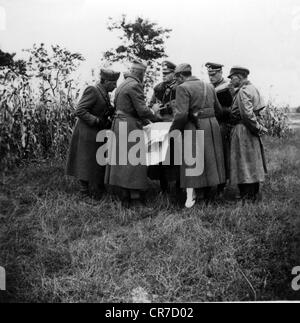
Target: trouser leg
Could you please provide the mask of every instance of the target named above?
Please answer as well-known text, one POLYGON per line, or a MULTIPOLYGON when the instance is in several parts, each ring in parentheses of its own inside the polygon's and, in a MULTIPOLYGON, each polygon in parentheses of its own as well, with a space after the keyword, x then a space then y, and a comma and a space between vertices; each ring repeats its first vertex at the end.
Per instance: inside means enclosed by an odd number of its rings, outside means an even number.
POLYGON ((103 184, 102 184, 97 181, 90 181, 89 184, 89 188, 90 196, 97 200, 100 200, 104 194, 105 192, 105 188, 103 184))
POLYGON ((256 183, 254 184, 253 185, 253 199, 254 201, 258 201, 260 197, 259 195, 260 191, 260 183, 256 183))
POLYGON ((89 195, 89 185, 88 181, 80 180, 79 181, 80 189, 80 193, 83 195, 89 195))
POLYGON ((241 200, 242 199, 244 199, 246 195, 245 190, 245 184, 239 184, 238 186, 240 193, 241 200))
POLYGON ((162 192, 167 192, 168 190, 168 181, 166 181, 166 179, 161 177, 160 180, 160 185, 162 192))
POLYGON ((238 187, 239 187, 241 199, 249 199, 249 195, 251 195, 252 184, 239 184, 238 187))
POLYGON ((180 195, 182 191, 180 183, 180 180, 177 180, 176 183, 176 196, 179 196, 180 195))
POLYGON ((205 201, 209 201, 212 200, 212 189, 211 187, 207 187, 203 189, 203 196, 205 201))
POLYGON ((255 183, 251 184, 241 184, 237 186, 239 186, 240 194, 242 199, 247 199, 256 200, 258 196, 260 187, 260 184, 258 183, 255 183))
POLYGON ((138 190, 130 190, 130 201, 138 205, 143 204, 141 205, 146 206, 147 200, 146 195, 146 191, 138 190))
POLYGON ((147 203, 146 202, 145 192, 140 190, 134 190, 121 188, 118 193, 119 199, 120 199, 123 206, 124 207, 129 209, 132 204, 133 203, 140 202, 143 204, 147 203))
POLYGON ((260 183, 256 183, 254 184, 255 188, 254 186, 254 191, 255 195, 258 195, 260 191, 260 183))
POLYGON ((161 165, 160 170, 160 176, 159 174, 160 180, 160 185, 162 192, 167 192, 169 188, 168 180, 167 180, 164 168, 161 165))
POLYGON ((132 200, 136 200, 134 201, 139 200, 140 200, 142 196, 141 193, 141 191, 137 190, 130 190, 130 199, 132 200))
POLYGON ((217 191, 218 195, 224 194, 225 189, 226 185, 226 183, 218 185, 217 191))
POLYGON ((121 188, 120 191, 120 198, 121 200, 130 199, 130 190, 121 188))
POLYGON ((122 204, 125 208, 128 208, 130 205, 131 198, 130 197, 130 190, 122 188, 119 188, 116 192, 118 197, 120 200, 122 204))

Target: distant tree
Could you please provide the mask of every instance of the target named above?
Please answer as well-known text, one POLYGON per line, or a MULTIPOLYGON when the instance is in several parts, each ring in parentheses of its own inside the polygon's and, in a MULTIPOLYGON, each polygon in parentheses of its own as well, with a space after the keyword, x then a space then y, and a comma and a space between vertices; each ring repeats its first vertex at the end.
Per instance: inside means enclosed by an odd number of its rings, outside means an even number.
POLYGON ((6 53, 1 50, 0 51, 0 66, 3 67, 7 67, 12 66, 14 62, 14 61, 13 57, 14 59, 15 54, 6 53))
POLYGON ((144 19, 140 17, 136 18, 133 22, 127 20, 126 15, 123 15, 120 21, 114 22, 112 18, 109 18, 108 27, 108 31, 118 31, 120 34, 119 38, 121 43, 118 47, 105 52, 103 56, 103 61, 126 63, 134 59, 140 59, 147 62, 148 67, 145 79, 145 86, 146 92, 151 87, 152 87, 158 76, 158 72, 160 71, 160 63, 161 59, 167 57, 165 50, 165 42, 170 36, 172 30, 159 27, 158 24, 152 22, 147 19, 144 19))
POLYGON ((0 50, 0 68, 5 69, 3 68, 8 68, 12 71, 14 71, 19 74, 26 74, 26 62, 23 60, 15 60, 14 58, 16 54, 15 53, 9 54, 11 53, 2 52, 4 51, 0 50))
POLYGON ((77 70, 79 65, 84 59, 82 55, 78 53, 72 53, 68 50, 57 45, 53 46, 48 50, 43 43, 39 45, 34 44, 32 49, 24 50, 29 53, 29 56, 27 64, 30 76, 38 79, 41 97, 41 101, 50 101, 54 98, 58 98, 62 99, 62 97, 67 98, 74 89, 74 80, 72 77, 72 73, 77 70))
POLYGON ((296 107, 296 113, 300 113, 300 105, 297 109, 296 107))

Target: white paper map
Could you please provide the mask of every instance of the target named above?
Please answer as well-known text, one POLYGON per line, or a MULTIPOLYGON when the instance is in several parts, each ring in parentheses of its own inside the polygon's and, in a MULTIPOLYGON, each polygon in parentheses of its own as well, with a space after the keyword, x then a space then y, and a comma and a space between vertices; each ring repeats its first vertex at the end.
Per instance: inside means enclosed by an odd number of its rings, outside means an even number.
POLYGON ((147 166, 157 165, 160 163, 165 161, 167 152, 169 147, 169 143, 168 136, 172 123, 170 122, 162 122, 158 123, 154 123, 150 124, 143 128, 145 135, 145 140, 147 148, 146 158, 147 166))

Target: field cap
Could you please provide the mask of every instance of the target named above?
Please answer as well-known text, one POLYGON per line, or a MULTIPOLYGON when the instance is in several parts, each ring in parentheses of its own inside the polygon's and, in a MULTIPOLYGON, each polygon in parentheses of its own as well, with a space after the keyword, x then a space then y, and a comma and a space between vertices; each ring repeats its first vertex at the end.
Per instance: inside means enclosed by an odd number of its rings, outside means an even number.
POLYGON ((100 74, 101 78, 105 80, 112 81, 118 81, 118 80, 120 76, 120 72, 116 72, 112 70, 108 69, 101 69, 100 74))
POLYGON ((247 77, 250 73, 250 70, 247 68, 239 66, 235 66, 233 67, 232 67, 230 71, 230 76, 229 74, 228 78, 232 78, 232 76, 239 74, 246 75, 247 77))
POLYGON ((192 68, 190 64, 186 63, 185 63, 178 65, 175 70, 175 74, 180 74, 186 72, 192 72, 192 68))
POLYGON ((145 70, 147 69, 147 65, 142 62, 143 61, 138 60, 134 60, 132 63, 132 69, 136 69, 145 70))

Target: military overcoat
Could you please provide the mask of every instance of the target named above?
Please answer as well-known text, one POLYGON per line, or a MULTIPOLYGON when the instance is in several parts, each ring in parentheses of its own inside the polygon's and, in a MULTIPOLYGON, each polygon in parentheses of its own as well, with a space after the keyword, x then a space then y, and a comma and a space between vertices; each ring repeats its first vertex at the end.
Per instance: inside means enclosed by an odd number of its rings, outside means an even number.
MULTIPOLYGON (((196 176, 190 177, 186 176, 186 171, 188 167, 184 161, 181 170, 181 188, 203 188, 216 186, 226 182, 224 158, 222 140, 219 124, 216 117, 220 118, 222 115, 222 109, 216 95, 214 87, 210 84, 206 84, 195 77, 190 77, 184 83, 177 87, 176 100, 176 108, 174 120, 171 130, 175 129, 190 130, 193 132, 193 137, 191 149, 195 152, 196 146, 196 141, 195 130, 204 130, 204 173, 200 176, 196 176)), ((185 156, 182 160, 185 161, 185 156)))
MULTIPOLYGON (((116 115, 113 122, 112 129, 116 137, 116 141, 112 143, 111 152, 111 161, 116 161, 116 165, 108 164, 106 170, 105 183, 110 186, 133 190, 147 190, 148 186, 147 171, 147 165, 133 165, 129 163, 128 154, 132 147, 137 143, 129 142, 128 137, 130 133, 135 130, 142 130, 144 125, 145 125, 151 121, 156 121, 157 119, 154 114, 146 105, 144 91, 142 82, 136 77, 132 75, 127 75, 127 77, 123 83, 117 89, 115 97, 116 115), (120 160, 120 152, 127 154, 126 158, 128 162, 125 166, 120 160), (127 151, 123 150, 124 146, 120 147, 120 142, 121 138, 127 141, 127 151), (128 130, 124 133, 124 124, 128 130)), ((141 161, 143 157, 141 156, 141 161)))
POLYGON ((104 187, 105 167, 98 165, 96 158, 97 149, 102 145, 96 142, 97 133, 101 130, 105 128, 105 115, 109 109, 112 109, 109 96, 99 82, 96 86, 90 86, 86 88, 78 104, 75 115, 78 119, 75 126, 72 137, 67 161, 66 174, 88 182, 92 185, 104 187))
MULTIPOLYGON (((161 104, 165 108, 159 113, 164 122, 172 122, 174 118, 174 109, 176 97, 176 86, 177 88, 176 80, 168 83, 164 82, 160 83, 154 88, 154 92, 152 98, 150 102, 150 107, 157 103, 161 104)), ((162 165, 150 166, 148 170, 148 175, 150 179, 155 180, 159 180, 162 178, 169 182, 180 181, 180 167, 174 165, 174 144, 171 140, 168 153, 171 156, 170 161, 170 165, 162 165)))
POLYGON ((260 136, 262 131, 263 127, 260 121, 260 114, 265 105, 259 91, 248 81, 244 83, 236 94, 233 105, 231 109, 231 121, 234 127, 231 133, 230 150, 230 179, 232 184, 252 184, 264 181, 267 170, 263 144, 260 136))
MULTIPOLYGON (((224 154, 225 164, 226 175, 226 179, 230 180, 230 135, 232 127, 231 126, 228 121, 228 116, 230 112, 230 108, 232 104, 232 102, 225 106, 221 104, 223 111, 223 115, 219 122, 222 138, 224 154)), ((219 84, 215 85, 215 89, 218 97, 219 93, 225 90, 229 92, 229 82, 224 79, 222 79, 222 80, 219 84)))

